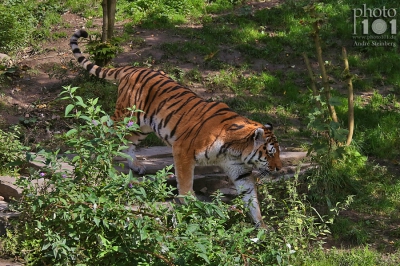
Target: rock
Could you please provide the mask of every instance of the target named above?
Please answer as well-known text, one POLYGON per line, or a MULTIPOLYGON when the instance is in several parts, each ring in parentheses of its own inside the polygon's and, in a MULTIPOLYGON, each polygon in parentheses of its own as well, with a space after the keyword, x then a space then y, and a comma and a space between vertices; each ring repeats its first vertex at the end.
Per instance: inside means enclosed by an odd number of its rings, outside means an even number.
POLYGON ((4 212, 8 210, 8 203, 4 201, 0 201, 0 212, 4 212))
POLYGON ((302 160, 306 158, 307 154, 307 152, 281 152, 280 157, 284 166, 296 165, 302 160))
POLYGON ((13 219, 17 218, 19 215, 19 213, 15 212, 9 212, 9 210, 8 203, 4 201, 0 201, 0 236, 5 234, 6 233, 6 229, 10 226, 10 220, 13 219))
POLYGON ((0 64, 8 67, 11 67, 13 64, 11 57, 5 54, 1 53, 0 54, 0 64))
MULTIPOLYGON (((22 193, 22 189, 16 185, 15 184, 16 179, 15 177, 5 176, 0 176, 0 194, 4 199, 5 201, 9 202, 13 200, 17 200, 21 198, 22 193)), ((38 179, 32 180, 32 184, 39 188, 44 186, 46 179, 44 178, 40 178, 38 179)), ((47 190, 50 190, 54 187, 48 186, 47 190)))
POLYGON ((7 260, 5 259, 0 258, 0 266, 20 266, 24 265, 18 262, 16 262, 12 259, 7 260))
POLYGON ((5 233, 5 229, 9 226, 9 222, 11 219, 15 219, 15 218, 19 217, 20 213, 16 212, 4 212, 0 213, 0 235, 2 235, 5 233))
POLYGON ((7 60, 11 60, 11 59, 8 55, 1 53, 0 54, 0 61, 7 60))
POLYGON ((22 189, 21 189, 15 185, 15 179, 14 177, 6 176, 0 176, 0 196, 2 196, 6 201, 10 201, 12 199, 18 199, 21 197, 22 189))
MULTIPOLYGON (((136 152, 137 159, 146 167, 146 174, 156 174, 156 172, 168 166, 173 164, 172 148, 165 146, 154 146, 156 147, 139 148, 136 152)), ((281 158, 285 169, 281 173, 294 173, 293 166, 297 165, 301 161, 306 157, 307 152, 281 152, 281 158)), ((224 174, 221 168, 217 166, 195 166, 195 175, 203 175, 224 174)), ((114 159, 117 170, 127 173, 129 172, 129 168, 127 166, 127 160, 121 157, 117 157, 114 159)), ((32 165, 37 169, 39 169, 44 164, 40 162, 33 162, 32 165)), ((72 166, 64 163, 62 168, 71 171, 73 170, 72 166)), ((67 155, 61 155, 67 157, 70 159, 76 155, 70 154, 67 155)), ((37 157, 38 160, 44 160, 44 158, 37 157)), ((174 172, 173 167, 170 172, 174 172)))
POLYGON ((137 151, 137 158, 139 159, 160 158, 172 157, 172 148, 167 146, 154 146, 156 147, 139 148, 137 151))

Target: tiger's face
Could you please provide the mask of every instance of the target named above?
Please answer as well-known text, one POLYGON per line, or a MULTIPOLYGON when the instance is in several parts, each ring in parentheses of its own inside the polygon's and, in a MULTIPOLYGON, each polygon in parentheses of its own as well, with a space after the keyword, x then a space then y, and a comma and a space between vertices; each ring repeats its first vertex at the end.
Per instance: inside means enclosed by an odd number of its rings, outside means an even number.
POLYGON ((263 169, 268 168, 269 171, 277 171, 281 169, 282 168, 282 164, 280 158, 280 148, 278 142, 271 142, 267 141, 263 145, 259 146, 256 152, 257 156, 255 157, 253 161, 253 165, 258 169, 263 169))
POLYGON ((260 171, 260 173, 265 174, 268 172, 280 170, 282 167, 282 163, 280 159, 280 149, 279 144, 275 136, 272 131, 272 125, 268 124, 261 128, 257 128, 254 133, 254 145, 251 152, 248 154, 244 160, 245 163, 252 166, 260 171))

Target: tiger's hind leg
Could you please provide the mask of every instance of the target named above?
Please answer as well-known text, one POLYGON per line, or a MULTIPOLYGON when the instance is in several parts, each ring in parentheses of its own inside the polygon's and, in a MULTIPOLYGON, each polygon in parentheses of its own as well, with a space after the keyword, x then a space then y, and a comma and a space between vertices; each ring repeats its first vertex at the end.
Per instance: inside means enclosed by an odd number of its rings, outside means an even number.
POLYGON ((140 175, 141 175, 145 174, 146 170, 146 167, 141 163, 139 161, 136 156, 135 149, 136 151, 136 145, 131 144, 128 149, 124 150, 124 154, 125 153, 131 157, 131 158, 128 159, 128 167, 140 175))
POLYGON ((136 146, 143 140, 144 140, 151 131, 148 126, 142 126, 138 132, 134 132, 127 138, 131 143, 128 148, 123 152, 125 153, 131 157, 131 159, 128 159, 128 167, 140 175, 145 174, 146 170, 146 167, 137 159, 136 154, 136 146))

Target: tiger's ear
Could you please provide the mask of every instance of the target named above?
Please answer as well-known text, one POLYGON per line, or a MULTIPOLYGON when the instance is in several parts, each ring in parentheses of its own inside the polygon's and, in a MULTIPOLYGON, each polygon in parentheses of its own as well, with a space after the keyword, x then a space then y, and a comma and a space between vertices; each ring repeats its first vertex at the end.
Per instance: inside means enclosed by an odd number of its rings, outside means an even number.
POLYGON ((273 129, 273 125, 271 123, 267 123, 265 126, 266 128, 272 131, 273 129))
POLYGON ((265 135, 264 129, 262 128, 257 128, 254 133, 254 141, 256 145, 259 144, 261 144, 265 142, 264 133, 265 135))

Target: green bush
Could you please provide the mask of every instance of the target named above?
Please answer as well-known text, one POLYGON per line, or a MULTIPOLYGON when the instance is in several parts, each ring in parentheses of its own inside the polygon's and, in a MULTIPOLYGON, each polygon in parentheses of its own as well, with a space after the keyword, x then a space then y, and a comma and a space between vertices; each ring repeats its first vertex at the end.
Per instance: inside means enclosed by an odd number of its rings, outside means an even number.
POLYGON ((97 65, 104 66, 109 63, 112 59, 116 57, 117 53, 121 52, 124 49, 118 45, 121 43, 122 39, 118 37, 114 37, 109 40, 105 42, 101 42, 101 38, 98 34, 94 39, 90 39, 87 45, 86 46, 86 52, 88 52, 91 56, 91 57, 97 65))

